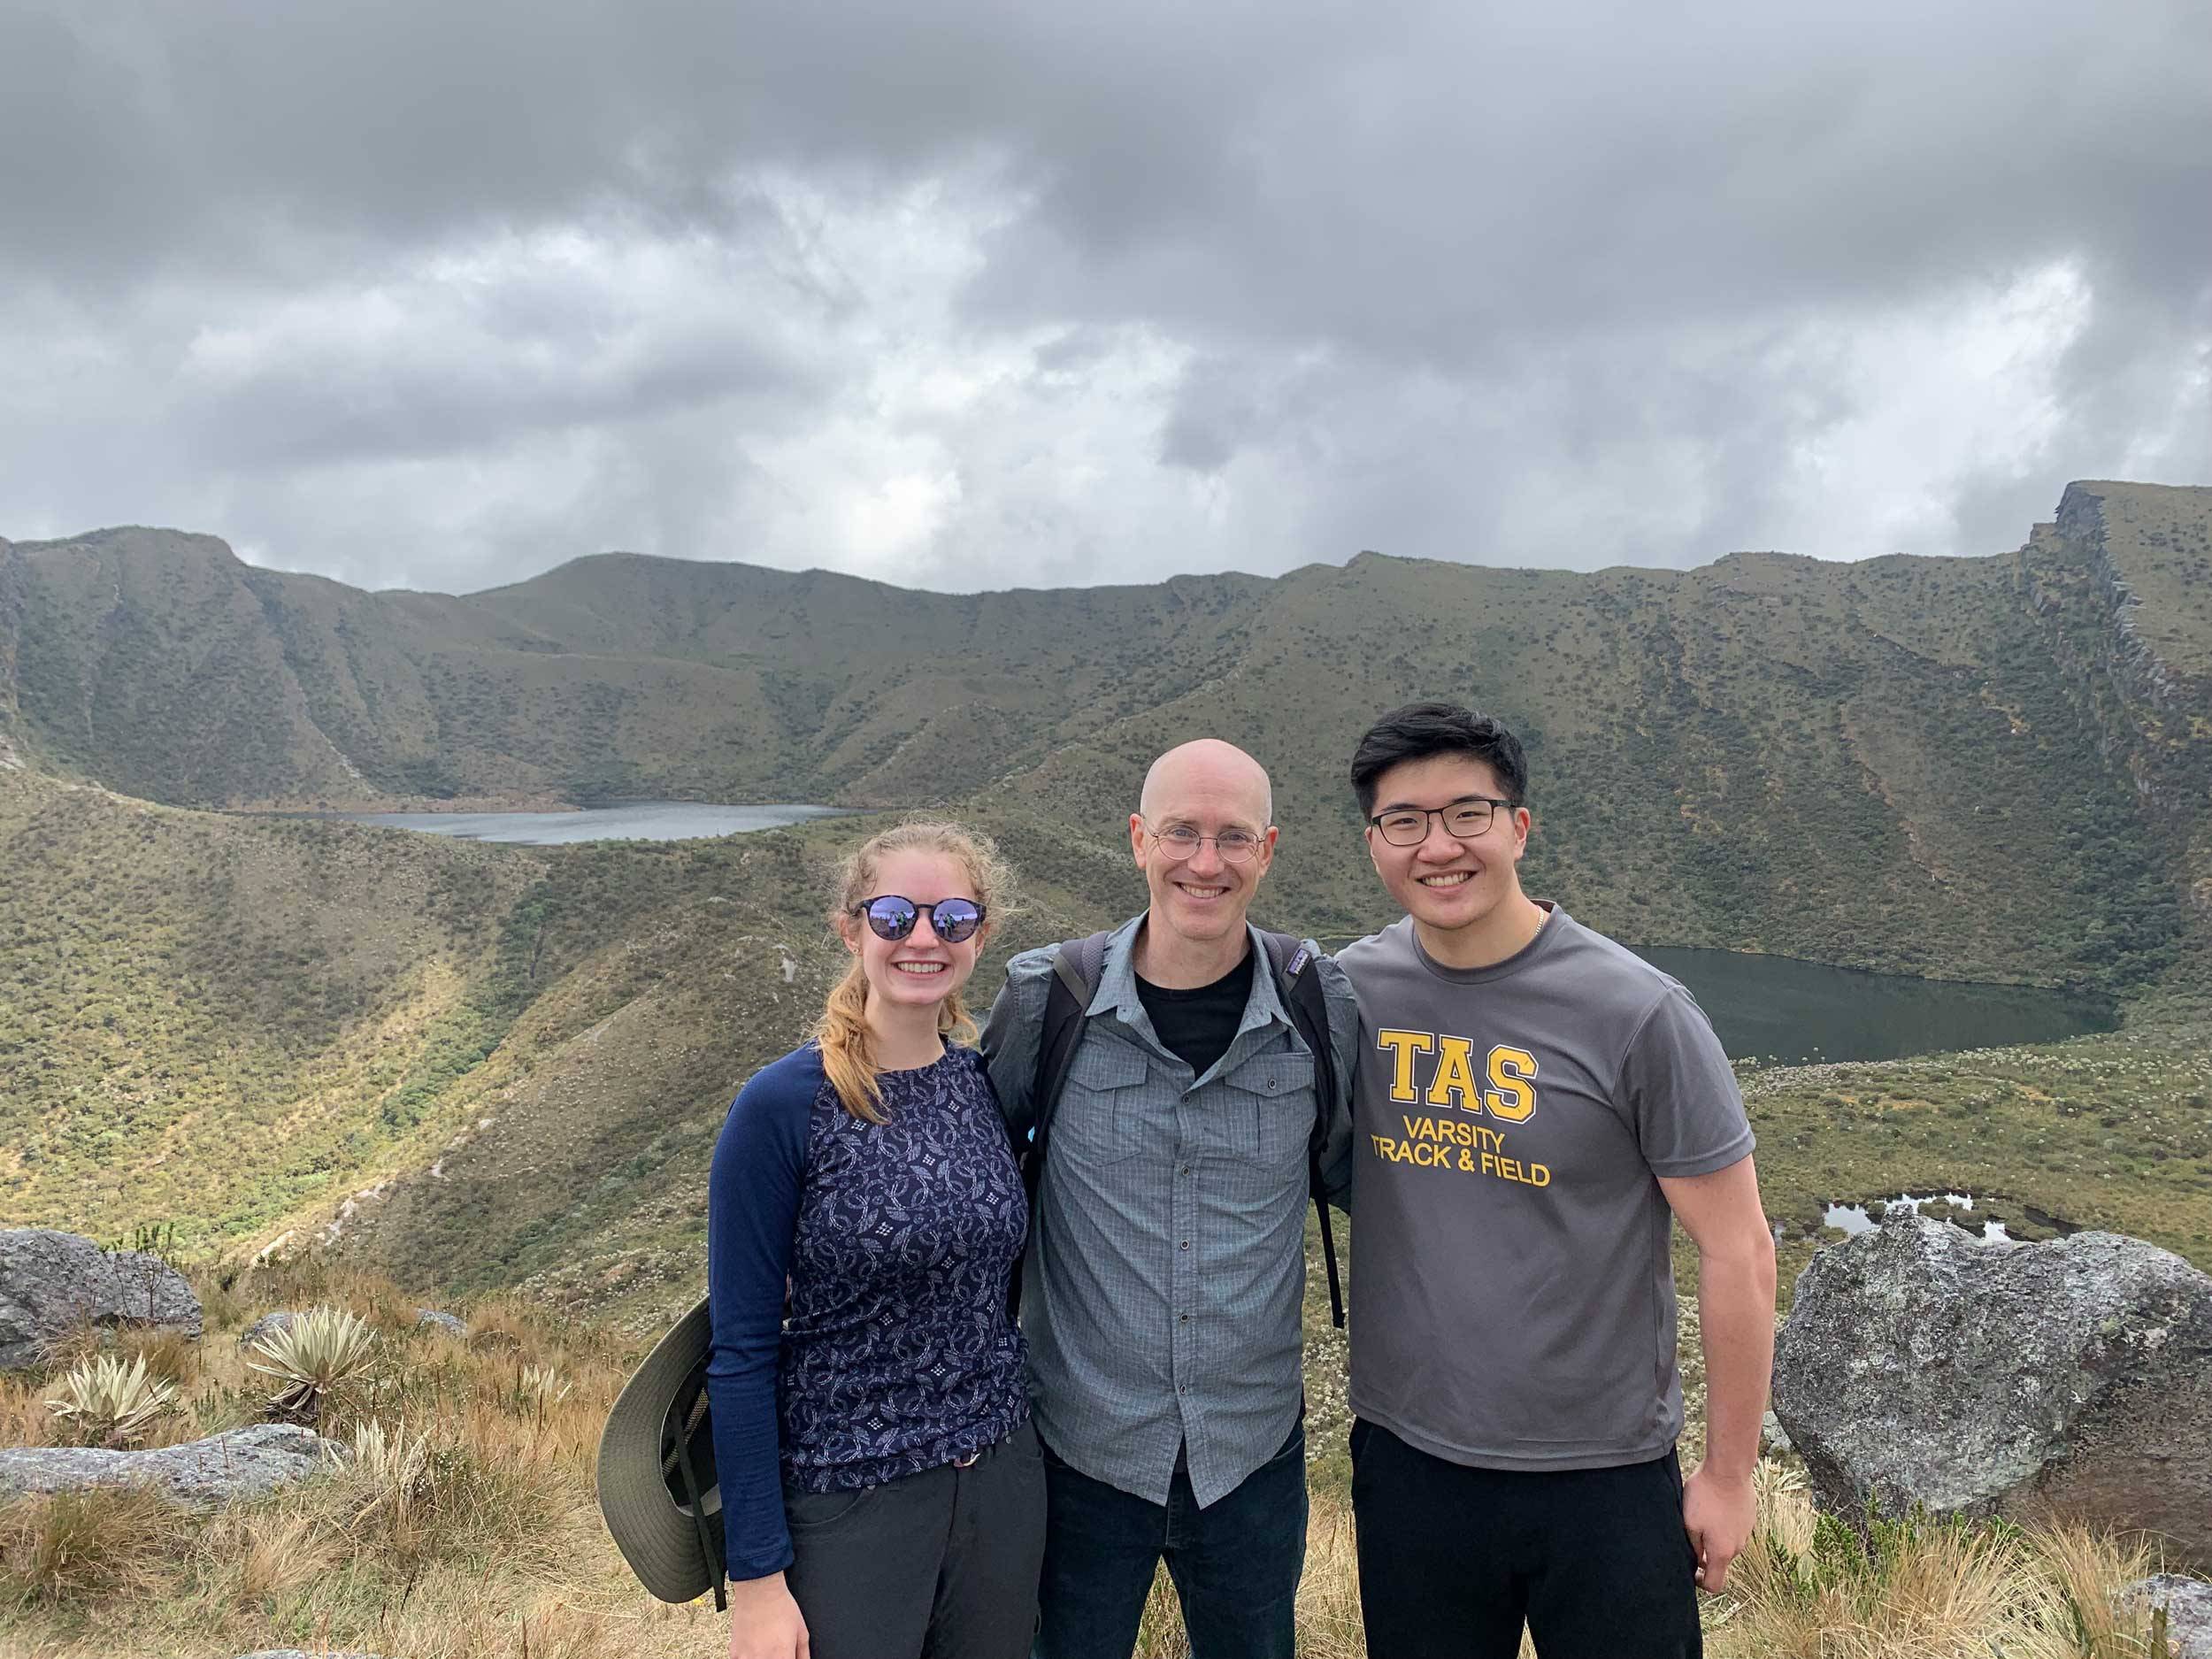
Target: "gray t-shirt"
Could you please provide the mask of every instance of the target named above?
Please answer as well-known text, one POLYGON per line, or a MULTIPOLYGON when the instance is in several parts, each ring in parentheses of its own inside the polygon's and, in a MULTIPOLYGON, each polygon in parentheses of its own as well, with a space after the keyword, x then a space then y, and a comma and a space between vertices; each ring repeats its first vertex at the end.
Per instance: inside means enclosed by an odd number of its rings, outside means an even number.
POLYGON ((1425 956, 1407 918, 1338 953, 1360 1004, 1361 1041, 1355 1098, 1350 1409, 1434 1456, 1477 1468, 1566 1470, 1623 1465, 1663 1455, 1683 1423, 1668 1208, 1655 1178, 1711 1173, 1748 1156, 1755 1142, 1731 1067, 1704 1015, 1681 984, 1555 908, 1535 941, 1513 957, 1485 969, 1453 970, 1425 956))

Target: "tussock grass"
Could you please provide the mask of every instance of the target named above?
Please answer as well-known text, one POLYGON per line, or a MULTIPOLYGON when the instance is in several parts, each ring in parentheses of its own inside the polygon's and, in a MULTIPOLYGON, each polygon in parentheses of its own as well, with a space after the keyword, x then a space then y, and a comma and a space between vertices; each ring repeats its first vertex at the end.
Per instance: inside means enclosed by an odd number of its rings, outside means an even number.
POLYGON ((143 1547, 147 1540, 175 1534, 183 1523, 174 1508, 149 1493, 124 1488, 37 1496, 0 1507, 0 1608, 64 1609, 92 1601, 146 1594, 160 1583, 143 1547))
POLYGON ((174 1331, 138 1328, 123 1331, 114 1340, 115 1350, 127 1363, 135 1360, 143 1361, 148 1375, 181 1388, 188 1388, 198 1380, 201 1371, 202 1345, 174 1331))
POLYGON ((1706 1606, 1709 1650, 1717 1659, 2154 1659, 2148 1611, 2123 1603, 2118 1592, 2155 1569, 2154 1552, 2144 1541, 2116 1539, 2064 1524, 2028 1530, 2001 1523, 1935 1522, 1919 1518, 1875 1525, 1865 1541, 1839 1521, 1816 1513, 1801 1481, 1768 1465, 1760 1471, 1761 1520, 1749 1547, 1732 1570, 1729 1592, 1706 1606))
MULTIPOLYGON (((1917 1521, 1876 1528, 1870 1541, 1816 1511, 1798 1475, 1768 1463, 1759 1469, 1761 1521, 1750 1546, 1734 1565, 1726 1594, 1702 1601, 1708 1653, 1715 1659, 2154 1659, 2149 1611, 2122 1601, 2119 1591, 2158 1569, 2154 1550, 2142 1540, 2117 1539, 2066 1524, 2037 1528, 1917 1521)), ((1304 1574, 1299 1594, 1299 1653, 1311 1659, 1364 1659, 1351 1517, 1345 1494, 1315 1491, 1304 1574)), ((1188 1659, 1189 1649, 1165 1571, 1156 1578, 1141 1631, 1137 1659, 1188 1659)), ((1536 1659, 1533 1645, 1524 1639, 1523 1659, 1536 1659)))
MULTIPOLYGON (((266 1647, 331 1646, 422 1659, 578 1659, 609 1655, 694 1659, 726 1645, 727 1624, 706 1600, 679 1609, 655 1602, 630 1577, 600 1522, 591 1485, 599 1432, 642 1342, 512 1301, 465 1310, 474 1330, 500 1332, 503 1340, 469 1345, 413 1329, 414 1302, 380 1280, 313 1264, 267 1272, 225 1317, 240 1325, 269 1306, 346 1306, 378 1326, 382 1360, 371 1384, 333 1402, 321 1428, 353 1453, 321 1479, 214 1512, 186 1510, 144 1492, 105 1490, 0 1504, 0 1659, 207 1659, 266 1647)), ((1761 1526, 1724 1594, 1704 1602, 1709 1652, 1724 1659, 2151 1659, 2149 1615, 2116 1594, 2157 1565, 2147 1546, 2055 1524, 2038 1529, 1916 1522, 1877 1528, 1870 1547, 1837 1521, 1818 1517, 1796 1476, 1763 1466, 1761 1526)), ((1332 1460, 1315 1463, 1306 1575, 1299 1596, 1300 1652, 1313 1659, 1363 1659, 1349 1497, 1332 1460)), ((185 1373, 185 1397, 164 1427, 256 1419, 267 1394, 234 1341, 213 1337, 185 1373)), ((45 1425, 53 1374, 0 1379, 0 1435, 21 1443, 45 1425)), ((1173 1596, 1163 1575, 1147 1610, 1137 1653, 1144 1659, 1188 1659, 1173 1596)))

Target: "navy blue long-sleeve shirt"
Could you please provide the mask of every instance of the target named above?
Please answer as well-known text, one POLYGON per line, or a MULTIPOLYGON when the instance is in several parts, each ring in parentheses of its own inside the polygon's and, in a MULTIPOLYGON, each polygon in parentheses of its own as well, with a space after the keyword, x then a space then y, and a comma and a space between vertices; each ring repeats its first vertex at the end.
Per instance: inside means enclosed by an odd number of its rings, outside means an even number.
POLYGON ((743 1580, 780 1571, 791 1562, 782 1486, 818 1492, 864 1487, 952 1462, 995 1443, 1027 1419, 1021 1338, 1005 1314, 1008 1276, 1025 1237, 1026 1205, 1001 1116, 979 1055, 955 1048, 932 1066, 881 1075, 887 1123, 871 1125, 845 1111, 810 1043, 763 1069, 739 1093, 717 1145, 709 1189, 709 1282, 712 1340, 708 1383, 730 1576, 743 1580))

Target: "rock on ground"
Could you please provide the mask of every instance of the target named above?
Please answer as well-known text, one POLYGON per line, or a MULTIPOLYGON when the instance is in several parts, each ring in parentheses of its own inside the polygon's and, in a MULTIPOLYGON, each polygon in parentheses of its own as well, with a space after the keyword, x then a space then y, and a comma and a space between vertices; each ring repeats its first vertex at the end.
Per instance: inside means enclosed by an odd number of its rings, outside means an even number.
POLYGON ((468 1333, 465 1321, 449 1313, 430 1309, 418 1309, 417 1325, 419 1328, 428 1327, 440 1334, 464 1340, 468 1333))
POLYGON ((1819 1252, 1798 1279, 1793 1306, 1778 1340, 1773 1405, 1809 1477, 1819 1506, 1858 1523, 1871 1512, 1896 1517, 1917 1502, 1931 1514, 2030 1517, 2052 1509, 2125 1529, 2147 1529, 2172 1540, 2185 1564, 2212 1568, 2212 1279, 2164 1249, 2115 1234, 2091 1232, 2037 1244, 1984 1243, 1953 1226, 1899 1211, 1877 1229, 1819 1252))
POLYGON ((202 1333, 202 1307, 182 1275, 155 1255, 134 1252, 104 1252, 90 1239, 50 1229, 0 1230, 0 1370, 25 1368, 42 1362, 51 1344, 81 1326, 136 1324, 176 1332, 196 1340, 202 1333))
POLYGON ((201 1504, 259 1496, 326 1469, 332 1457, 343 1455, 343 1448, 303 1426, 263 1423, 173 1447, 147 1450, 115 1450, 52 1448, 0 1448, 0 1502, 27 1494, 83 1490, 98 1486, 151 1486, 182 1502, 201 1504))
POLYGON ((238 1339, 238 1347, 242 1349, 251 1347, 263 1338, 288 1329, 300 1316, 294 1311, 280 1310, 267 1313, 257 1318, 242 1332, 238 1339))
POLYGON ((2126 1599, 2149 1608, 2165 1607, 2169 1613, 2168 1638, 2174 1659, 2212 1659, 2212 1583, 2173 1574, 2162 1574, 2136 1582, 2124 1594, 2126 1599))
POLYGON ((1762 1453, 1770 1456, 1784 1456, 1793 1453, 1793 1448, 1774 1411, 1770 1409, 1763 1412, 1762 1425, 1762 1453))

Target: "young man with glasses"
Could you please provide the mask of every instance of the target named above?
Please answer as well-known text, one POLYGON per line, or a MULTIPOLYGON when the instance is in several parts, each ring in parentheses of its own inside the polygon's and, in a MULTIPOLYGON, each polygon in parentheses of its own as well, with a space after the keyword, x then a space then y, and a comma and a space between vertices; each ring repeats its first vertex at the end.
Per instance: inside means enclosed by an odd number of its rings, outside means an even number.
POLYGON ((1522 746, 1496 721, 1448 703, 1422 702, 1387 714, 1362 738, 1350 767, 1371 863, 1406 918, 1340 954, 1361 1008, 1353 1184, 1356 1240, 1350 1327, 1355 1522, 1367 1649, 1377 1659, 1512 1659, 1525 1624, 1545 1659, 1678 1659, 1701 1652, 1695 1587, 1718 1592, 1755 1520, 1751 1481, 1770 1371, 1776 1269, 1740 1091, 1709 1024, 1681 985, 1520 887, 1517 867, 1531 829, 1522 746), (1683 1417, 1669 1235, 1678 1218, 1696 1246, 1708 1397, 1706 1457, 1685 1483, 1674 1451, 1683 1417))
MULTIPOLYGON (((1317 1125, 1316 1057, 1296 1032, 1248 911, 1278 843, 1266 772, 1229 743, 1202 739, 1155 761, 1128 826, 1133 859, 1148 882, 1148 907, 1110 934, 1050 1125, 1025 1267, 1022 1323, 1030 1344, 1033 1413, 1045 1454, 1048 1521, 1036 1659, 1127 1659, 1161 1560, 1178 1591, 1194 1659, 1291 1659, 1307 1518, 1300 1336, 1310 1138, 1317 1125)), ((1056 950, 1015 957, 983 1035, 991 1077, 1015 1135, 1025 1139, 1037 1121, 1037 1073, 1056 950)), ((1324 993, 1337 1076, 1348 1078, 1358 1013, 1342 974, 1304 941, 1324 993)), ((1341 1164, 1350 1127, 1340 1104, 1322 1150, 1326 1164, 1341 1164)))

